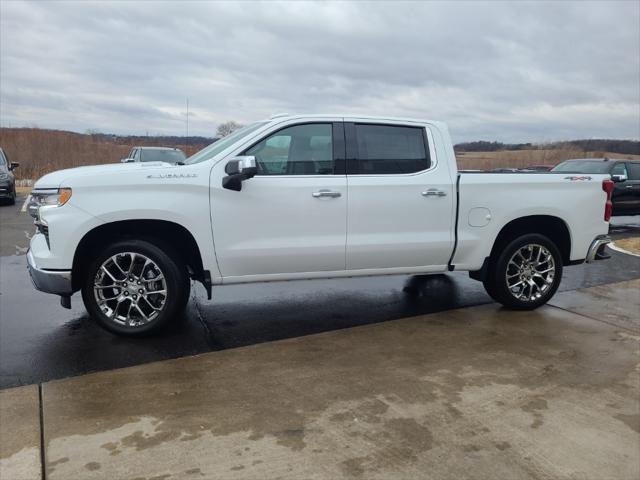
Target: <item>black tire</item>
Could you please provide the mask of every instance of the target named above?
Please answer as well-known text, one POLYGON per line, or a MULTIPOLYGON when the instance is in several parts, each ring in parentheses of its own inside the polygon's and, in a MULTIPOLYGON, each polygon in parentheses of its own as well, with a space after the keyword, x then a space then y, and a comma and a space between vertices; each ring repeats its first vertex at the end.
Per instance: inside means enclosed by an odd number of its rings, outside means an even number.
MULTIPOLYGON (((486 291, 493 299, 506 307, 518 310, 532 310, 544 304, 553 297, 561 281, 563 268, 562 257, 557 247, 548 237, 538 234, 525 234, 510 241, 502 248, 498 249, 496 259, 491 259, 485 280, 483 282, 486 291), (530 246, 534 246, 532 256, 536 255, 536 251, 552 257, 553 265, 549 262, 533 268, 528 263, 521 274, 515 263, 509 263, 517 252, 524 251, 525 256, 530 246), (527 284, 532 280, 538 288, 524 286, 524 291, 519 293, 519 286, 512 285, 510 289, 507 280, 508 273, 513 282, 527 284), (542 273, 546 278, 535 276, 542 273), (523 274, 526 280, 521 280, 523 274)), ((526 263, 526 258, 517 255, 516 262, 520 259, 526 263)))
MULTIPOLYGON (((115 243, 102 251, 91 263, 85 272, 82 290, 82 295, 85 306, 92 318, 105 329, 118 335, 135 337, 149 335, 160 331, 171 322, 180 318, 189 298, 190 282, 186 267, 177 254, 168 246, 156 241, 136 240, 123 240, 115 243), (109 267, 113 272, 119 272, 112 258, 133 259, 131 263, 137 262, 134 270, 138 269, 141 261, 144 257, 154 263, 153 268, 155 273, 159 272, 164 280, 163 287, 164 295, 145 292, 149 295, 141 295, 137 303, 141 308, 136 308, 140 313, 128 311, 126 320, 116 318, 127 305, 127 301, 133 304, 134 290, 138 288, 133 282, 128 283, 115 282, 113 275, 105 276, 102 267, 105 262, 112 262, 109 267), (100 275, 103 281, 112 282, 115 288, 101 286, 112 295, 118 295, 118 299, 122 299, 123 306, 116 300, 118 306, 113 307, 113 301, 101 299, 104 308, 112 308, 112 315, 107 315, 101 308, 98 302, 98 293, 94 293, 94 286, 99 280, 100 275), (149 320, 145 321, 141 315, 149 315, 149 320), (124 291, 128 297, 123 298, 124 291)), ((140 278, 139 286, 153 289, 153 280, 144 280, 145 269, 144 265, 136 279, 140 278)), ((127 282, 127 273, 122 281, 127 282)))

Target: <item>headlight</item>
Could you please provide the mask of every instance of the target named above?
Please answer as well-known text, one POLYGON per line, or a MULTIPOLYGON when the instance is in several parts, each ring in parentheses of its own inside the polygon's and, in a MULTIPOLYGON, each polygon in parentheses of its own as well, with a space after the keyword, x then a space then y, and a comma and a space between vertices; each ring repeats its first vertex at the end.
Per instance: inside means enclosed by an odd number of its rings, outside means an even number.
POLYGON ((6 173, 0 172, 0 180, 4 180, 9 178, 9 177, 8 173, 6 173))
POLYGON ((46 189, 34 190, 32 191, 28 205, 28 211, 31 216, 37 219, 38 217, 38 211, 40 207, 47 206, 59 207, 65 204, 71 198, 72 192, 71 188, 60 188, 58 189, 46 189))

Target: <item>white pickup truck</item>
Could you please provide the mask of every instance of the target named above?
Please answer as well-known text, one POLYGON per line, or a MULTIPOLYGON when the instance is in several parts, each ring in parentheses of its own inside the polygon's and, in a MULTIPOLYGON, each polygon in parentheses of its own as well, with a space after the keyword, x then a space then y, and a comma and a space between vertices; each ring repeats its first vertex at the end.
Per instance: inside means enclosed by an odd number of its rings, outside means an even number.
POLYGON ((441 122, 379 117, 316 115, 277 116, 248 125, 202 150, 182 163, 140 163, 82 167, 50 173, 36 182, 29 206, 37 227, 27 255, 30 274, 37 289, 61 296, 62 306, 70 307, 70 296, 80 289, 88 312, 105 328, 120 335, 140 335, 155 331, 180 315, 189 297, 191 278, 202 283, 210 299, 213 285, 286 280, 394 274, 433 274, 461 269, 482 282, 491 297, 511 309, 533 309, 549 301, 558 287, 564 266, 605 258, 613 183, 608 175, 459 173, 447 127, 441 122))

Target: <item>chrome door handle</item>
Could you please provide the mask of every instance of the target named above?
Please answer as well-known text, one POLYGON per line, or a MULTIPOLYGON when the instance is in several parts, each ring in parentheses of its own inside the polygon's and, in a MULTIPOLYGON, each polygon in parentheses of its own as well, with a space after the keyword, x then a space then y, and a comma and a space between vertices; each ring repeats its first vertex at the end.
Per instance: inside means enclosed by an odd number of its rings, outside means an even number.
POLYGON ((337 198, 341 196, 340 192, 323 189, 312 193, 313 198, 325 198, 323 197, 332 198, 337 198))
POLYGON ((624 188, 629 188, 627 189, 633 188, 633 185, 628 185, 624 188))
POLYGON ((431 188, 427 190, 422 192, 422 196, 429 197, 443 197, 447 195, 446 191, 439 190, 435 188, 431 188))

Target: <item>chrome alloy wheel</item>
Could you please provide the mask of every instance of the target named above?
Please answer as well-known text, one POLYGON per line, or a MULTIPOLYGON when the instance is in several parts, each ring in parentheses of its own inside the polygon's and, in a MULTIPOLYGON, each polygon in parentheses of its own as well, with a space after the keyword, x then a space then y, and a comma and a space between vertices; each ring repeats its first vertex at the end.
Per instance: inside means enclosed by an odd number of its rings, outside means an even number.
POLYGON ((93 289, 95 299, 99 308, 110 320, 121 325, 129 327, 138 327, 153 321, 162 311, 167 301, 167 289, 166 280, 162 271, 154 261, 142 254, 131 252, 123 252, 112 256, 103 262, 95 276, 93 289))
POLYGON ((519 300, 529 302, 535 301, 542 297, 553 286, 556 270, 555 262, 552 253, 545 247, 538 244, 528 244, 518 249, 507 263, 506 278, 507 288, 512 295, 519 300))

